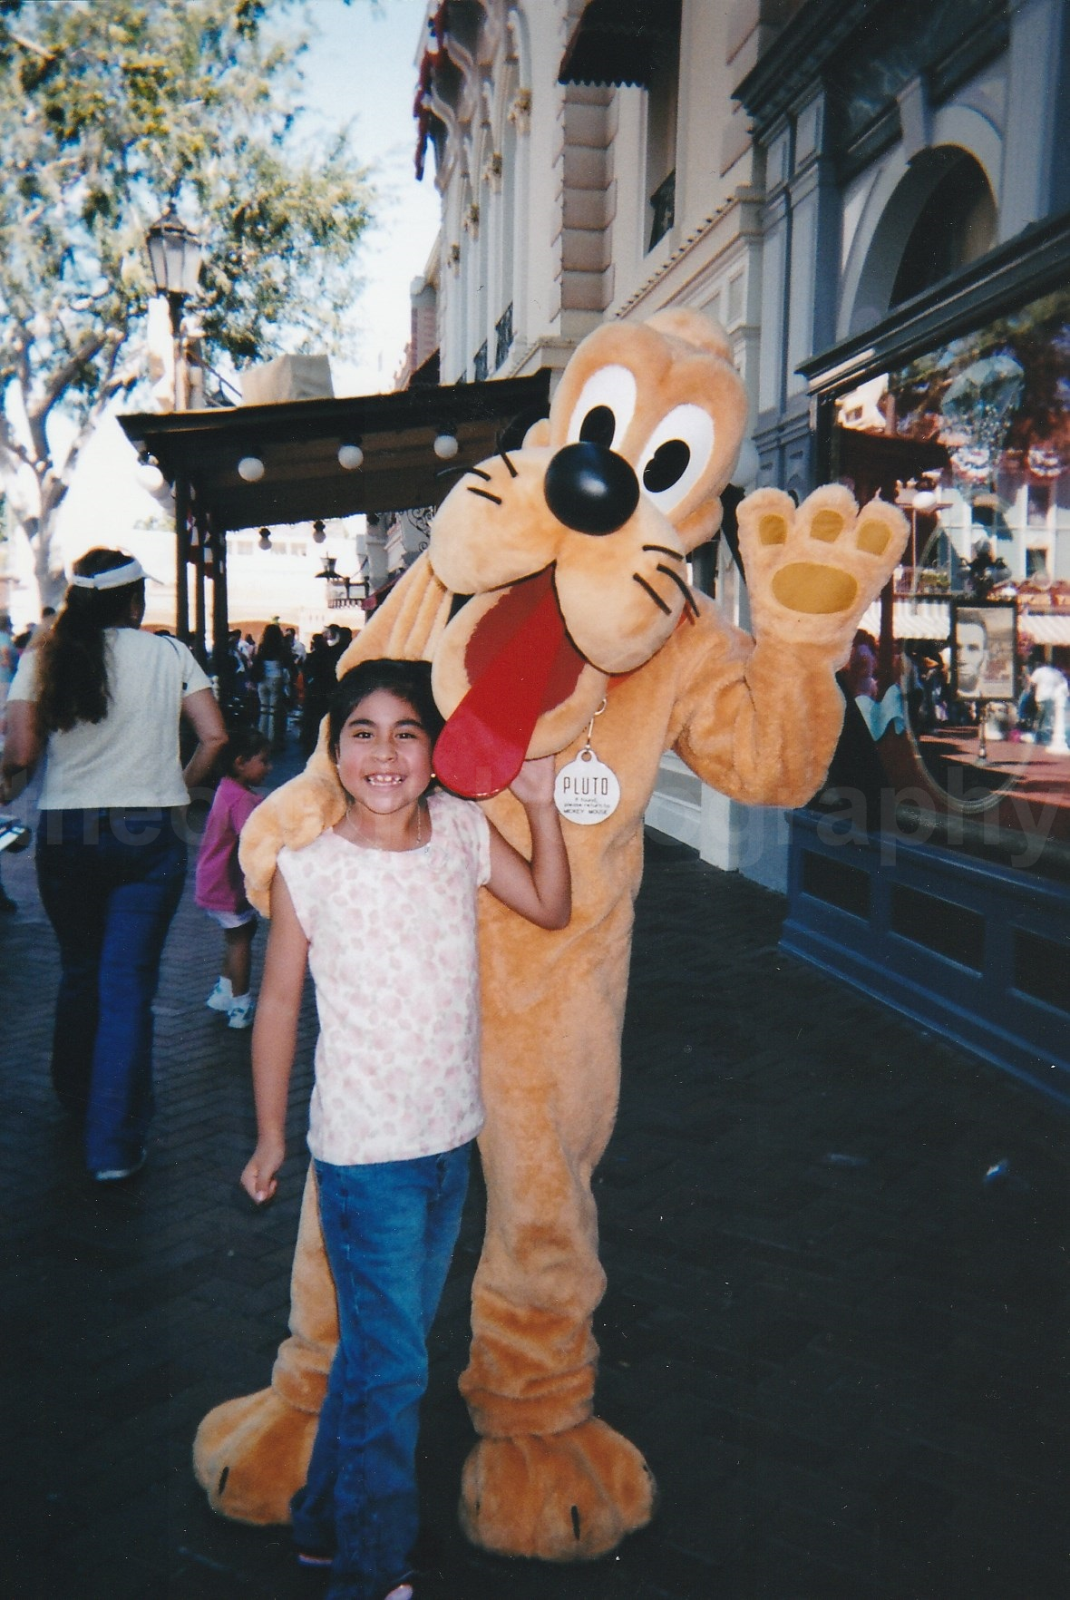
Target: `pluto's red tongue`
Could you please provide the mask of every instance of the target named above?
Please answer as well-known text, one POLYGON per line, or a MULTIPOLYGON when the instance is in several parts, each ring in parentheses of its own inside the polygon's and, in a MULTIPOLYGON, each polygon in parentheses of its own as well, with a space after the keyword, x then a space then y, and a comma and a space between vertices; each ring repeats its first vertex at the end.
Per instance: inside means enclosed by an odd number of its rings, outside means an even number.
POLYGON ((544 592, 517 629, 500 643, 448 721, 435 746, 434 767, 436 775, 447 788, 464 798, 485 798, 501 792, 514 780, 524 760, 536 721, 543 710, 548 683, 565 634, 550 575, 546 573, 544 592))

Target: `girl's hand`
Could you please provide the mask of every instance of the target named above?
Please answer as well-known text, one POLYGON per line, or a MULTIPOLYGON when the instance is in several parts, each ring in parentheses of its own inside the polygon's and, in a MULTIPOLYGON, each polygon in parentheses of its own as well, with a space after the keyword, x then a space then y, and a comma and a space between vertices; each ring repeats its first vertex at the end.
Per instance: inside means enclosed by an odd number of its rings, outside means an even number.
POLYGON ((277 1190, 276 1175, 285 1157, 285 1145, 273 1140, 261 1140, 241 1175, 241 1185, 248 1195, 259 1205, 274 1197, 277 1190))
POLYGON ((511 791, 524 806, 553 804, 555 777, 555 764, 553 755, 526 761, 510 786, 511 791))

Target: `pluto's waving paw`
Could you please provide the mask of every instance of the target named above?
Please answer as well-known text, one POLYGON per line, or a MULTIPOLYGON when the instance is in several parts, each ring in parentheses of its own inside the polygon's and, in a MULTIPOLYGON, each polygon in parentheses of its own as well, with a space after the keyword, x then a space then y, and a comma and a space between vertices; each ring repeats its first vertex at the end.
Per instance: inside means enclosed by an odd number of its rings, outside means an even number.
POLYGON ((738 510, 740 541, 756 637, 773 633, 792 642, 826 645, 839 660, 846 657, 861 615, 881 591, 901 557, 910 530, 904 516, 890 504, 875 499, 859 509, 847 488, 834 484, 815 490, 797 509, 788 495, 777 489, 762 488, 743 501, 738 510))

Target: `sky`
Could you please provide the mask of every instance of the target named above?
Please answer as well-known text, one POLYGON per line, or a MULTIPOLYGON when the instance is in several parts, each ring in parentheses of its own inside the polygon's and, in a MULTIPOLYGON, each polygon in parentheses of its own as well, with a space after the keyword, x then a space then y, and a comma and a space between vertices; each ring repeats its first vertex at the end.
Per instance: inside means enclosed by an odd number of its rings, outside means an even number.
MULTIPOLYGON (((308 114, 331 127, 352 121, 354 146, 376 189, 375 220, 362 239, 359 260, 365 283, 356 308, 358 343, 345 359, 332 358, 332 376, 336 395, 389 391, 409 336, 409 285, 425 267, 438 228, 439 202, 431 162, 422 183, 416 181, 414 171, 416 128, 412 112, 426 0, 351 0, 308 0, 306 9, 315 34, 301 62, 308 114)), ((135 457, 117 422, 109 416, 86 449, 62 512, 61 540, 68 561, 95 544, 129 547, 148 567, 167 559, 160 535, 138 532, 136 524, 169 519, 138 483, 135 457)), ((12 610, 23 623, 36 619, 36 585, 13 596, 12 610)), ((19 574, 28 582, 32 568, 28 547, 16 558, 19 574)))
POLYGON ((319 35, 302 62, 309 88, 309 106, 332 125, 354 119, 356 147, 362 160, 370 164, 379 194, 376 225, 366 236, 362 258, 367 283, 358 308, 363 326, 362 343, 349 363, 332 362, 336 393, 368 393, 389 389, 409 334, 409 284, 422 272, 433 244, 439 221, 439 201, 430 161, 423 182, 416 182, 414 171, 416 128, 412 112, 425 0, 382 0, 378 8, 366 0, 311 0, 308 9, 319 35))

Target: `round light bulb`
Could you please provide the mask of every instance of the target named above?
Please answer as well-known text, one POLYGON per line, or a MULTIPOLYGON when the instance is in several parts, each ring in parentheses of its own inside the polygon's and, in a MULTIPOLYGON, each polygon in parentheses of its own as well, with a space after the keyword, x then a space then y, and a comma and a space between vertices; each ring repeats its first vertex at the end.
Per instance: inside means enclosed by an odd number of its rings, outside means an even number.
POLYGON ((247 456, 239 460, 237 468, 238 474, 244 481, 252 483, 257 482, 264 476, 265 469, 263 461, 255 456, 247 456))
POLYGON ((261 550, 269 550, 271 547, 271 541, 270 530, 265 527, 260 530, 258 543, 261 550))
POLYGON ((320 520, 316 520, 313 524, 313 532, 312 534, 313 542, 317 544, 323 544, 326 539, 326 531, 324 523, 320 520))
POLYGON ((351 443, 344 443, 338 448, 337 457, 340 466, 347 471, 356 471, 362 466, 364 459, 364 452, 359 445, 351 443))
POLYGON ((450 460, 457 455, 459 447, 456 437, 447 433, 442 433, 435 438, 433 446, 435 455, 442 460, 450 460))
POLYGON ((159 467, 153 461, 140 464, 136 471, 136 480, 141 488, 152 495, 163 487, 164 477, 159 467))
POLYGON ((912 504, 915 510, 924 512, 930 510, 936 503, 936 496, 934 492, 930 490, 922 490, 915 493, 912 504))

